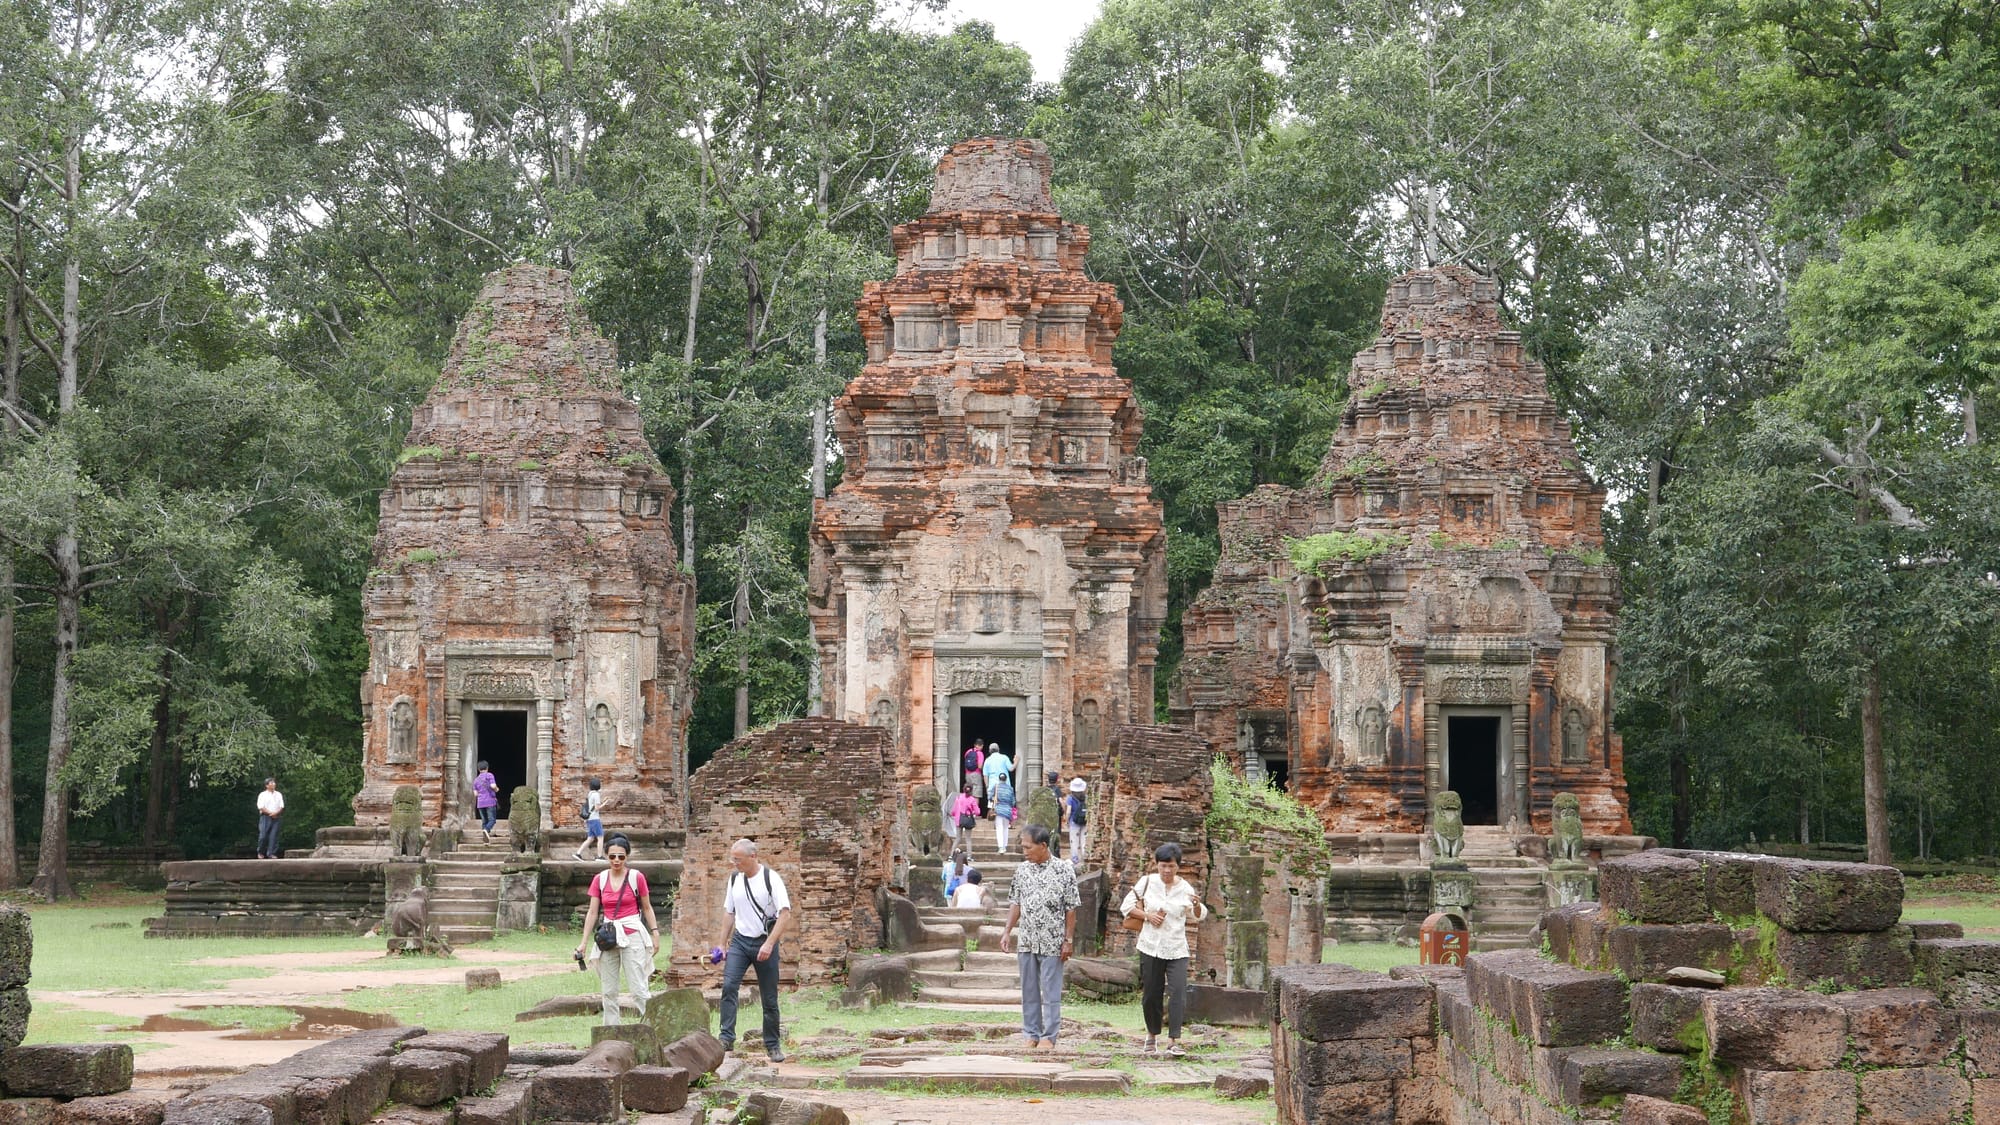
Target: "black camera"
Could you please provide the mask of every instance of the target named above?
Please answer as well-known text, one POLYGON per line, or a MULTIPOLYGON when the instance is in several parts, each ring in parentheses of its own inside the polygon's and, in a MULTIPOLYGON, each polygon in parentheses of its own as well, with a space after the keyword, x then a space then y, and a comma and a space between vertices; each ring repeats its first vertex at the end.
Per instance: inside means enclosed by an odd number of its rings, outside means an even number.
POLYGON ((580 971, 587 969, 584 955, 581 951, 572 951, 572 957, 580 971))

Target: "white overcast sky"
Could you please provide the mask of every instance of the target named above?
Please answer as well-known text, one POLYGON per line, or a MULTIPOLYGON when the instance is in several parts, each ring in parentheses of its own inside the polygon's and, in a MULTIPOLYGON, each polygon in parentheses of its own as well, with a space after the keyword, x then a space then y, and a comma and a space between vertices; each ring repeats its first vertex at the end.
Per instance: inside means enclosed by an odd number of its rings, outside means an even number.
POLYGON ((1068 48, 1100 11, 1102 0, 952 0, 944 19, 949 26, 975 19, 993 24, 998 39, 1024 47, 1032 57, 1036 81, 1053 82, 1060 79, 1068 48))

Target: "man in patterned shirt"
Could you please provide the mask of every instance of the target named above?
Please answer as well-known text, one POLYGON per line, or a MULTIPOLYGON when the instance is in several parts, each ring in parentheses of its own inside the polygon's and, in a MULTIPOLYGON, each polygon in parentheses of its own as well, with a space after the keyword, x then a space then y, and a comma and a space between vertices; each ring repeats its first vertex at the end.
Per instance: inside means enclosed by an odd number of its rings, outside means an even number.
POLYGON ((1053 1049, 1059 1028, 1064 963, 1072 956, 1076 909, 1080 903, 1074 868, 1068 863, 1055 861, 1050 853, 1050 828, 1031 824, 1024 829, 1023 852, 1027 860, 1019 865, 1012 879, 1011 905, 1001 942, 1002 952, 1017 952, 1022 989, 1023 1031, 1032 1047, 1053 1049))

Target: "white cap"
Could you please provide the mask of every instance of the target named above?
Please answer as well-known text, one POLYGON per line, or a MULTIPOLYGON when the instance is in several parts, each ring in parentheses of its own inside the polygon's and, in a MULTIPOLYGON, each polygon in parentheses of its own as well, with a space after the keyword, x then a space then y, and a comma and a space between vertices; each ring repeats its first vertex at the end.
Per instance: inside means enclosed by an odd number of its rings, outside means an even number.
POLYGON ((1083 778, 1077 777, 1070 782, 1069 788, 1071 792, 1080 793, 1085 792, 1087 788, 1087 784, 1083 778))

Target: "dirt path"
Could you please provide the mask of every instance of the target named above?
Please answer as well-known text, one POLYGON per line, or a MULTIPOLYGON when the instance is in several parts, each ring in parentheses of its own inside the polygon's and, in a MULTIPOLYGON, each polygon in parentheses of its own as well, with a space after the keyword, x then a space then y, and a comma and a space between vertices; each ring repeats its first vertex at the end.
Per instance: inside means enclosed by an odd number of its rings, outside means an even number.
POLYGON ((279 970, 268 976, 236 978, 202 990, 30 990, 31 999, 129 1018, 134 1025, 186 1009, 223 1006, 329 1009, 303 1021, 309 1025, 302 1033, 282 1039, 234 1028, 133 1031, 128 1041, 153 1047, 135 1054, 135 1071, 159 1074, 241 1069, 276 1062, 315 1042, 354 1030, 341 1022, 338 1006, 341 995, 362 989, 461 984, 467 967, 499 967, 504 981, 575 971, 571 965, 516 953, 476 949, 459 951, 454 959, 435 968, 377 968, 384 955, 368 950, 256 955, 199 960, 195 964, 279 970))

